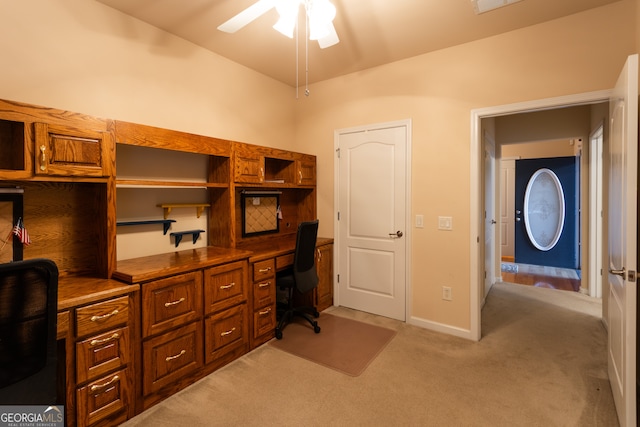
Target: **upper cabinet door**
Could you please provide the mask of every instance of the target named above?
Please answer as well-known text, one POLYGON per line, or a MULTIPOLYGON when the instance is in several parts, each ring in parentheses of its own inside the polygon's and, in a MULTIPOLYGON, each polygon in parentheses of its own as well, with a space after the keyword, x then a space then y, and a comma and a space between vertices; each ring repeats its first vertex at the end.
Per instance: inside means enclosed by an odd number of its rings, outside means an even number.
POLYGON ((297 161, 297 178, 298 180, 297 184, 299 185, 308 186, 306 185, 312 186, 316 185, 316 163, 315 158, 311 160, 301 160, 297 161))
POLYGON ((113 143, 111 133, 106 131, 94 131, 44 123, 35 123, 35 175, 44 175, 103 177, 109 176, 113 143))
POLYGON ((259 155, 252 155, 248 153, 236 153, 235 158, 234 181, 240 183, 263 183, 265 178, 264 163, 264 157, 259 155))

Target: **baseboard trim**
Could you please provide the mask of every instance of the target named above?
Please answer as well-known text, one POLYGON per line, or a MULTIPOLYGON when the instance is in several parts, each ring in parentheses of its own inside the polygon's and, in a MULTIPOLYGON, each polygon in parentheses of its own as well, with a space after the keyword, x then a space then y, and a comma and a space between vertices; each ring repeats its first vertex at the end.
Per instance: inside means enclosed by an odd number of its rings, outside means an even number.
POLYGON ((407 323, 416 326, 426 329, 470 340, 474 340, 470 330, 456 327, 412 316, 409 319, 407 323))

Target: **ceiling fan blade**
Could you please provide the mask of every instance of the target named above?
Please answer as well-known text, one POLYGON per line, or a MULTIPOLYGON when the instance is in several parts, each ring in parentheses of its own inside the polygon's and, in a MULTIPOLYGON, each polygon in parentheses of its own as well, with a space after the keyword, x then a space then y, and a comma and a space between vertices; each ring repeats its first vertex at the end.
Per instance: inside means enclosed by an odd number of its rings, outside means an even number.
POLYGON ((228 33, 234 33, 253 21, 274 7, 277 0, 258 0, 258 1, 216 28, 219 30, 228 33))
POLYGON ((323 49, 332 46, 336 44, 340 41, 336 31, 335 28, 331 22, 330 26, 330 30, 329 34, 319 39, 318 38, 319 47, 323 49))

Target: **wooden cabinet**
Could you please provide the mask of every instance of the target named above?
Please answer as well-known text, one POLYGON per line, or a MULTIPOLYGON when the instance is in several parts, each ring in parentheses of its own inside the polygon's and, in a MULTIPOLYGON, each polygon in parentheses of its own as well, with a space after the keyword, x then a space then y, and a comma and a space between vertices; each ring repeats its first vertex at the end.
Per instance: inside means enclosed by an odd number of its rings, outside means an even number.
POLYGON ((123 296, 76 308, 75 313, 76 347, 76 403, 77 407, 76 422, 79 427, 101 424, 118 424, 134 414, 133 356, 131 342, 131 331, 135 326, 129 296, 123 296))
POLYGON ((332 306, 333 304, 333 243, 319 245, 316 249, 316 267, 319 280, 318 285, 315 291, 315 304, 317 311, 322 311, 332 306))
POLYGON ((301 159, 296 161, 297 175, 297 184, 303 186, 316 186, 316 162, 315 157, 308 156, 307 158, 301 159))
POLYGON ((204 294, 205 304, 205 363, 210 364, 224 363, 248 351, 249 340, 247 302, 248 293, 247 280, 247 261, 241 261, 205 269, 205 290, 204 294))
POLYGON ((259 155, 252 155, 248 153, 237 153, 235 157, 234 168, 234 181, 238 183, 245 183, 260 184, 264 182, 265 178, 264 157, 259 155))
POLYGON ((77 129, 72 127, 38 122, 34 124, 35 130, 35 175, 44 175, 103 177, 109 176, 112 172, 111 165, 113 146, 112 134, 107 131, 96 131, 88 129, 77 129))
POLYGON ((275 258, 267 258, 269 259, 253 262, 251 265, 252 287, 252 319, 253 317, 251 340, 251 347, 254 348, 274 337, 274 331, 276 324, 276 297, 275 274, 275 258))
POLYGON ((202 248, 198 250, 189 250, 122 261, 114 275, 131 283, 139 281, 141 292, 141 342, 137 345, 142 355, 142 368, 137 377, 141 383, 141 408, 146 409, 248 351, 249 345, 249 322, 247 306, 248 290, 247 286, 248 252, 219 248, 202 248), (220 256, 220 261, 208 261, 208 257, 220 256))

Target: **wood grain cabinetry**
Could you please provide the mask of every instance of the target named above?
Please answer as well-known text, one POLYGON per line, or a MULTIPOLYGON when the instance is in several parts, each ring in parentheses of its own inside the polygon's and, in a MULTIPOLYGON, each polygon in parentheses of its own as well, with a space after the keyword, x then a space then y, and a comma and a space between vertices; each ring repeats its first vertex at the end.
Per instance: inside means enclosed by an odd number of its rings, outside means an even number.
POLYGON ((274 258, 269 258, 264 260, 256 261, 251 264, 252 280, 252 317, 253 321, 252 326, 251 347, 254 348, 274 337, 274 331, 276 324, 276 294, 275 273, 276 271, 274 258))
POLYGON ((318 285, 315 290, 315 298, 314 305, 318 311, 322 311, 332 306, 333 304, 333 243, 318 245, 316 249, 316 267, 319 279, 318 285))
POLYGON ((35 127, 35 175, 42 175, 80 176, 95 177, 105 177, 110 175, 113 143, 111 133, 107 131, 99 131, 87 129, 79 129, 67 126, 36 122, 35 127))
POLYGON ((131 300, 128 295, 76 308, 75 313, 76 347, 75 351, 76 361, 76 403, 77 407, 76 420, 78 426, 82 427, 103 424, 116 424, 125 420, 134 413, 133 355, 131 341, 131 334, 136 322, 132 320, 131 300))

